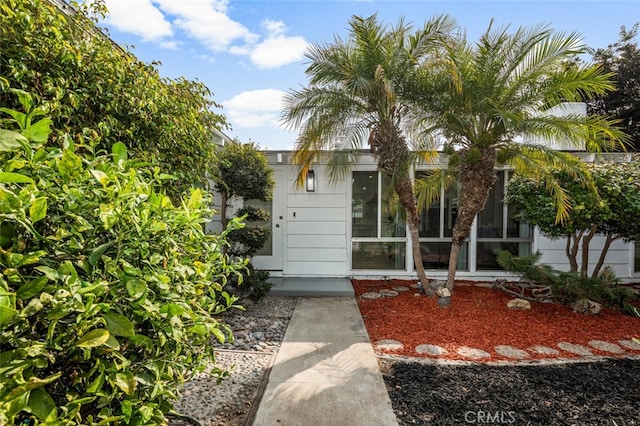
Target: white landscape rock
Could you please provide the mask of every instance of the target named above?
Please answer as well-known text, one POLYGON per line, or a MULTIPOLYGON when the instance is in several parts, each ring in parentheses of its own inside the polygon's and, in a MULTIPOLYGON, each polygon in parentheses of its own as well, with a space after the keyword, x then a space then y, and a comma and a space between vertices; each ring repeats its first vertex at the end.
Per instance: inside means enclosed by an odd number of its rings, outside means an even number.
POLYGON ((600 303, 584 298, 578 300, 571 305, 574 312, 583 314, 588 315, 596 315, 600 313, 602 306, 600 303))
POLYGON ((440 297, 451 297, 451 293, 449 289, 445 287, 443 288, 438 288, 436 291, 437 295, 440 297))
POLYGON ((507 306, 509 309, 518 310, 527 310, 531 309, 531 305, 529 301, 521 298, 515 298, 507 302, 507 306))

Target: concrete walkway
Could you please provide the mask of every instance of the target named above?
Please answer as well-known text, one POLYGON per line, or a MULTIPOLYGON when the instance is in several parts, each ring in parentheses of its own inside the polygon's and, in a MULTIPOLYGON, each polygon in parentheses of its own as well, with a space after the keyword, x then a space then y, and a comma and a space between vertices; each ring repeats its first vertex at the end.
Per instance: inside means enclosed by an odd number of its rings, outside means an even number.
POLYGON ((398 425, 366 330, 354 297, 310 297, 299 299, 278 353, 253 422, 254 426, 299 426, 306 425, 321 426, 398 425))

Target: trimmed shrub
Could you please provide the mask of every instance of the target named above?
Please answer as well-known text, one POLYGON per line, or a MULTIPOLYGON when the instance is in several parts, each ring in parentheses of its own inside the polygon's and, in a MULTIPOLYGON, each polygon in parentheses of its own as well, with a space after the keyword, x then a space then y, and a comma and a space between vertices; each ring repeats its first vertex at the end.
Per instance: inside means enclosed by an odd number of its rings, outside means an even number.
MULTIPOLYGON (((252 200, 264 203, 271 201, 274 187, 273 170, 269 165, 266 157, 254 143, 243 144, 238 141, 232 141, 224 145, 218 152, 215 175, 216 189, 221 193, 222 199, 221 215, 223 226, 226 226, 230 212, 229 199, 242 199, 245 206, 235 212, 235 216, 241 218, 247 226, 230 232, 228 238, 231 244, 228 253, 237 257, 251 259, 263 247, 271 234, 271 230, 269 226, 270 212, 262 208, 248 205, 252 200)), ((269 282, 269 272, 264 270, 256 270, 250 262, 244 276, 233 282, 237 292, 247 295, 250 299, 256 301, 267 295, 273 284, 269 282)))

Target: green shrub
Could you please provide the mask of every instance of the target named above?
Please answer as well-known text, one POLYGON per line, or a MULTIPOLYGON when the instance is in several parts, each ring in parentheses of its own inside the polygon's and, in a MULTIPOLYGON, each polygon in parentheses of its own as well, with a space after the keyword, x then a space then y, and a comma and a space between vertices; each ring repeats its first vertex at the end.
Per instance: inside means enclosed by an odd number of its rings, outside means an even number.
POLYGON ((502 268, 510 272, 516 272, 533 283, 544 285, 548 285, 554 298, 560 302, 569 304, 581 299, 590 299, 605 304, 619 307, 627 313, 634 316, 640 316, 640 310, 629 303, 640 299, 637 293, 628 287, 620 286, 620 281, 610 268, 606 268, 596 277, 584 276, 577 272, 564 272, 553 269, 551 266, 537 263, 540 258, 540 252, 528 256, 514 257, 509 251, 499 250, 497 254, 498 262, 502 268))
POLYGON ((242 217, 247 226, 235 230, 229 233, 229 240, 233 243, 227 252, 235 256, 253 257, 264 245, 268 239, 271 233, 270 229, 265 226, 254 225, 255 222, 268 222, 270 218, 270 213, 262 209, 258 209, 253 207, 245 207, 237 210, 236 217, 242 217))
MULTIPOLYGON (((177 207, 158 188, 172 178, 154 167, 129 160, 123 143, 114 145, 112 155, 93 154, 92 141, 75 146, 67 140, 62 149, 45 147, 50 120, 33 121, 44 112, 32 106, 28 94, 18 92, 27 114, 5 109, 12 117, 12 132, 0 125, 0 272, 0 424, 14 424, 29 418, 34 424, 165 424, 164 415, 171 410, 182 382, 214 361, 213 343, 232 337, 229 328, 214 318, 237 300, 223 290, 229 276, 242 273, 244 262, 231 262, 222 251, 227 231, 218 236, 204 234, 203 223, 210 216, 207 199, 200 190, 191 190, 177 207)), ((210 373, 222 379, 227 373, 216 367, 210 373)), ((232 220, 229 230, 242 225, 232 220)))
POLYGON ((235 290, 239 293, 246 296, 252 301, 256 302, 267 296, 274 284, 268 281, 270 276, 269 271, 256 269, 251 262, 248 262, 245 273, 237 279, 232 279, 231 283, 235 285, 235 290))

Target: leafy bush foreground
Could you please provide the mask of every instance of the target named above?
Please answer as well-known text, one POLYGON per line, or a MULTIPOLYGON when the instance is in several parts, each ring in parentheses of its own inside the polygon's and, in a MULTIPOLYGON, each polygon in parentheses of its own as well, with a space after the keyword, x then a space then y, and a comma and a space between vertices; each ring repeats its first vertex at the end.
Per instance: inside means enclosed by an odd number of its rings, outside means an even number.
MULTIPOLYGON (((223 290, 228 276, 241 273, 245 262, 229 260, 223 252, 227 231, 218 236, 204 234, 202 224, 211 215, 204 192, 193 189, 177 208, 158 188, 172 178, 155 167, 130 160, 123 144, 114 145, 112 155, 93 153, 91 139, 81 146, 66 141, 63 148, 45 147, 51 121, 41 117, 45 111, 33 107, 29 94, 18 92, 26 113, 2 108, 13 118, 0 127, 0 348, 0 424, 164 424, 182 382, 214 361, 213 338, 223 341, 231 336, 229 329, 214 317, 236 301, 223 290)), ((210 373, 221 378, 227 373, 215 367, 210 373)), ((242 226, 237 220, 231 220, 228 230, 242 226)))

